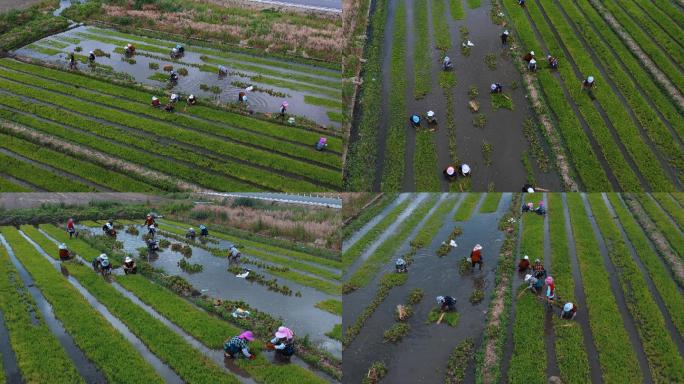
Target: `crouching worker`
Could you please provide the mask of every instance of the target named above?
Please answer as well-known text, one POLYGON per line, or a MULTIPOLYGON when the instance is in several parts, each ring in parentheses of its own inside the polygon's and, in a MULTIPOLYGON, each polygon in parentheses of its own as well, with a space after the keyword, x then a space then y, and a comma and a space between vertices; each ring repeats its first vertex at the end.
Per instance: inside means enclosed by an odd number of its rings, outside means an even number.
POLYGON ((61 261, 66 261, 70 259, 71 258, 71 254, 67 247, 65 243, 63 243, 59 245, 59 257, 61 261))
POLYGON ((537 278, 530 274, 526 274, 524 281, 529 284, 528 285, 528 289, 529 289, 537 295, 540 291, 543 285, 543 281, 542 280, 537 278))
POLYGON ((481 271, 483 263, 482 257, 481 250, 482 252, 482 247, 480 244, 476 244, 474 248, 472 250, 470 255, 471 265, 471 271, 474 270, 476 263, 481 271))
POLYGON ((445 56, 443 60, 443 70, 448 71, 452 69, 453 69, 453 64, 448 56, 445 56))
POLYGON ((525 255, 520 261, 518 265, 518 271, 521 272, 526 272, 530 267, 529 256, 525 255))
POLYGON ((148 247, 148 252, 151 254, 159 251, 160 249, 157 241, 153 239, 149 239, 147 243, 148 247))
POLYGON ((287 327, 281 326, 275 333, 274 338, 265 346, 269 350, 274 350, 277 356, 283 357, 289 359, 293 355, 295 351, 294 342, 294 332, 287 327))
POLYGON ((499 83, 492 83, 490 86, 490 93, 502 93, 502 85, 499 83))
POLYGON ((229 254, 228 254, 230 263, 231 262, 237 262, 240 260, 241 254, 239 250, 233 245, 232 245, 229 250, 229 254))
POLYGON ((137 272, 137 265, 134 260, 130 257, 126 257, 123 265, 124 271, 126 275, 131 274, 136 274, 137 272))
POLYGON ((402 273, 407 272, 407 265, 405 260, 401 258, 400 258, 396 260, 395 264, 395 268, 397 273, 402 273))
POLYGON ((197 101, 196 97, 192 94, 187 98, 187 101, 188 105, 195 105, 197 101))
POLYGON ((320 137, 315 147, 317 151, 321 151, 327 147, 328 146, 327 142, 327 138, 323 137, 320 137))
POLYGON ((443 312, 452 311, 456 311, 456 299, 450 296, 438 296, 436 299, 441 311, 443 312))
POLYGON ((105 235, 113 237, 116 237, 116 230, 114 229, 112 221, 110 220, 104 225, 103 225, 102 229, 105 235))
POLYGON ((443 170, 443 174, 446 179, 450 181, 456 180, 457 176, 457 173, 455 168, 453 165, 449 165, 443 170))
POLYGON ((255 355, 251 354, 249 350, 248 343, 254 341, 254 334, 250 331, 245 331, 239 335, 226 340, 224 344, 224 357, 233 359, 236 358, 236 354, 240 353, 250 360, 256 359, 255 355))
POLYGON ((204 224, 200 224, 199 228, 200 230, 200 237, 208 237, 209 235, 208 229, 204 224))
POLYGON ((78 233, 75 228, 75 224, 73 218, 69 218, 67 222, 67 232, 69 235, 70 240, 73 236, 78 237, 78 233))
POLYGON ((160 107, 161 105, 161 103, 159 99, 155 96, 152 97, 151 105, 156 108, 160 107))
POLYGON ((111 267, 112 268, 107 255, 103 253, 96 258, 92 261, 92 265, 95 272, 106 271, 111 271, 111 267))
POLYGON ((561 318, 563 319, 570 320, 574 319, 577 313, 577 307, 574 303, 570 302, 569 302, 565 304, 561 313, 561 318))

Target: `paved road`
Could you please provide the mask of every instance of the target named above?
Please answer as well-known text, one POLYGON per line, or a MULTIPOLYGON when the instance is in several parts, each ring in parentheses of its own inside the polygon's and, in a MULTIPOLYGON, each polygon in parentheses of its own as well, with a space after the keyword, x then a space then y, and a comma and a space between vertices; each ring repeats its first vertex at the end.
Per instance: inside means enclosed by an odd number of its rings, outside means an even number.
POLYGON ((250 197, 250 198, 288 203, 312 205, 325 206, 341 209, 342 207, 342 201, 340 197, 327 196, 312 194, 295 194, 273 193, 218 193, 210 192, 206 195, 233 197, 250 197))
POLYGON ((247 0, 262 3, 281 5, 293 6, 295 7, 306 8, 337 13, 341 11, 342 0, 247 0))
POLYGON ((37 193, 4 193, 0 194, 0 207, 5 209, 28 208, 38 207, 43 203, 56 204, 62 203, 71 204, 86 205, 91 201, 115 201, 125 203, 145 203, 149 202, 154 203, 162 202, 168 200, 160 196, 139 193, 72 193, 41 192, 37 193))

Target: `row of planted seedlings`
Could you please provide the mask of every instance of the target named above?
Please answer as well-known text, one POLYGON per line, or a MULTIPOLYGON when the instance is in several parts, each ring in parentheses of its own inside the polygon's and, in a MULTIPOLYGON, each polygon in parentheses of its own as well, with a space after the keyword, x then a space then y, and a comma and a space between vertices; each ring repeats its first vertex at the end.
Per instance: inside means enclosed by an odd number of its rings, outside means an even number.
MULTIPOLYGON (((110 95, 103 95, 99 87, 118 88, 119 92, 131 93, 135 91, 92 79, 87 79, 86 83, 69 91, 72 97, 58 97, 64 94, 64 83, 40 78, 36 75, 3 70, 1 75, 0 87, 14 94, 66 108, 74 112, 112 122, 130 129, 165 138, 184 145, 197 147, 210 153, 204 157, 230 156, 235 161, 252 163, 259 169, 237 163, 232 167, 261 174, 257 169, 266 170, 270 167, 278 180, 278 173, 292 173, 309 179, 310 183, 322 183, 333 186, 340 183, 335 167, 340 167, 340 157, 332 152, 318 152, 304 146, 268 137, 246 130, 197 119, 181 114, 172 114, 153 108, 141 101, 144 94, 148 99, 152 94, 142 92, 137 101, 125 101, 110 95), (30 84, 31 88, 16 88, 17 83, 30 84), (266 150, 274 150, 280 154, 273 153, 268 156, 264 155, 266 150), (249 161, 249 156, 258 156, 262 159, 249 161), (259 148, 252 148, 258 142, 259 148), (231 144, 226 148, 226 142, 231 144), (99 108, 93 109, 94 104, 99 108), (125 108, 126 112, 119 108, 125 108)), ((32 66, 34 70, 44 73, 55 70, 32 66)), ((243 177, 247 181, 257 183, 258 177, 243 177)), ((10 60, 1 63, 6 67, 10 60)), ((71 74, 61 72, 62 77, 71 74)), ((22 67, 18 62, 12 62, 17 66, 22 67)), ((242 120, 246 117, 236 116, 242 120)))
MULTIPOLYGON (((252 344, 252 348, 257 354, 257 360, 236 360, 235 364, 247 372, 256 382, 283 382, 281 378, 287 378, 288 382, 326 382, 311 371, 294 364, 282 365, 272 364, 270 360, 261 353, 265 340, 270 338, 272 331, 280 325, 279 321, 240 302, 217 302, 201 296, 192 297, 187 300, 181 296, 193 296, 194 288, 178 276, 166 276, 158 271, 153 270, 149 264, 139 260, 141 275, 118 276, 112 279, 114 283, 118 284, 205 346, 212 350, 220 350, 225 339, 240 333, 242 329, 252 329, 259 339, 252 344), (235 319, 230 315, 237 307, 249 309, 252 315, 249 319, 235 319)), ((107 251, 113 259, 115 268, 123 261, 124 253, 113 250, 110 241, 101 237, 70 239, 66 233, 53 225, 41 225, 41 229, 55 240, 50 239, 34 228, 30 227, 21 228, 44 249, 54 248, 58 242, 66 242, 71 250, 87 261, 92 261, 99 253, 107 251)), ((85 266, 78 266, 78 273, 72 270, 72 263, 68 263, 67 270, 73 275, 116 315, 117 310, 113 310, 108 306, 109 299, 102 299, 99 293, 105 294, 109 288, 111 294, 121 296, 114 288, 102 283, 101 278, 85 266)), ((210 372, 216 368, 220 375, 235 378, 225 373, 208 358, 183 342, 181 336, 157 323, 158 328, 163 330, 157 337, 164 335, 187 345, 184 357, 193 356, 198 362, 189 362, 189 367, 199 368, 198 364, 207 365, 210 372)), ((184 380, 183 372, 173 365, 174 358, 169 355, 170 362, 165 359, 164 354, 152 345, 145 340, 144 335, 137 334, 135 326, 120 317, 136 335, 140 337, 153 352, 172 367, 184 380)), ((302 340, 299 350, 307 350, 307 354, 316 359, 325 356, 324 352, 317 350, 306 340, 302 340)), ((146 313, 137 307, 129 312, 146 313)))
POLYGON ((368 223, 379 215, 396 199, 398 195, 390 193, 386 194, 384 193, 373 202, 360 211, 357 216, 351 218, 345 217, 344 220, 344 225, 342 229, 342 239, 346 242, 353 234, 357 233, 360 229, 368 224, 368 223))
POLYGON ((51 172, 35 165, 2 153, 0 156, 0 172, 11 177, 16 180, 19 180, 21 184, 17 184, 11 180, 5 181, 11 185, 13 189, 18 189, 17 192, 28 191, 36 189, 40 189, 54 191, 67 191, 76 192, 91 191, 95 189, 85 184, 51 172))
POLYGON ((541 43, 567 64, 559 66, 558 73, 568 92, 591 131, 594 138, 601 148, 604 157, 622 189, 629 190, 639 190, 643 188, 635 168, 630 166, 626 158, 627 154, 635 164, 640 164, 647 160, 652 165, 649 169, 639 168, 641 176, 654 188, 665 190, 674 189, 673 184, 655 155, 644 141, 635 122, 631 119, 623 104, 608 86, 594 89, 588 95, 581 87, 582 76, 590 74, 595 77, 597 82, 602 84, 607 83, 592 61, 591 57, 583 48, 580 41, 568 38, 575 35, 571 28, 560 14, 555 14, 553 22, 548 23, 544 21, 548 11, 555 10, 549 6, 544 6, 531 2, 525 9, 506 3, 512 15, 518 14, 517 27, 521 23, 532 23, 541 36, 542 41, 537 41, 534 35, 523 37, 527 50, 533 50, 541 43), (571 57, 565 57, 563 48, 567 49, 571 57), (605 119, 601 114, 602 110, 606 110, 605 119), (558 32, 560 37, 556 38, 554 32, 558 32), (620 148, 624 147, 625 155, 620 148))
MULTIPOLYGON (((632 200, 636 200, 642 207, 654 224, 657 229, 666 239, 674 251, 680 258, 684 258, 684 238, 682 235, 682 229, 677 226, 668 215, 669 212, 664 211, 657 202, 653 200, 651 196, 646 194, 627 194, 624 199, 632 200)), ((680 207, 673 212, 675 216, 678 211, 680 216, 684 210, 680 207)))
POLYGON ((648 195, 655 200, 660 207, 673 221, 680 229, 684 228, 684 207, 675 199, 673 194, 661 192, 656 192, 648 195))

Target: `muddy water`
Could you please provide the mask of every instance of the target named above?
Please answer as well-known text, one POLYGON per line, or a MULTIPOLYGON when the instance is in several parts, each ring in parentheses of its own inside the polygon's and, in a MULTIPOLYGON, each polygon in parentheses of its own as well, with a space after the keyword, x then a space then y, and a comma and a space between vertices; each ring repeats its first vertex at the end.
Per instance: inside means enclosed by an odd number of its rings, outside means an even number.
MULTIPOLYGON (((33 279, 16 257, 13 250, 9 245, 4 238, 0 236, 0 241, 5 247, 11 260, 18 272, 25 286, 28 290, 33 298, 40 312, 42 319, 50 330, 57 338, 69 357, 71 358, 79 374, 89 383, 106 383, 107 381, 102 372, 98 369, 94 363, 89 360, 75 343, 71 336, 67 333, 60 321, 55 316, 51 306, 40 291, 35 285, 33 279)), ((25 235, 21 232, 22 236, 29 240, 25 235)))
MULTIPOLYGON (((168 366, 150 351, 141 340, 130 331, 122 321, 117 318, 102 304, 93 296, 72 276, 65 274, 65 276, 72 286, 77 289, 90 305, 97 311, 115 328, 126 338, 141 355, 167 383, 179 384, 183 383, 182 379, 168 366)), ((45 251, 32 241, 29 240, 42 256, 52 264, 56 269, 64 274, 64 270, 62 270, 60 262, 50 257, 45 251)), ((55 244, 59 243, 53 238, 48 236, 55 244)))
MULTIPOLYGON (((448 357, 454 348, 467 337, 472 337, 477 345, 481 338, 484 320, 494 282, 497 255, 504 237, 497 229, 497 220, 510 202, 511 194, 506 194, 498 212, 491 214, 475 213, 470 220, 459 224, 463 229, 463 234, 456 240, 460 247, 443 258, 436 257, 435 251, 456 225, 449 217, 429 247, 419 250, 410 268, 407 284, 393 289, 387 299, 381 304, 352 344, 344 352, 344 376, 352 382, 359 382, 372 361, 381 360, 387 364, 389 371, 383 383, 434 383, 443 381, 448 357), (382 332, 391 326, 396 304, 405 303, 409 291, 417 286, 426 292, 422 302, 413 306, 414 314, 409 320, 411 331, 398 345, 382 342, 382 332), (456 297, 460 320, 457 327, 453 328, 443 324, 426 324, 427 313, 436 305, 434 297, 447 294, 456 297), (470 247, 476 243, 483 244, 485 265, 481 271, 476 270, 472 275, 460 276, 457 266, 458 261, 469 254, 470 247), (485 299, 477 305, 470 304, 468 299, 476 284, 484 284, 485 299)), ((473 369, 469 367, 465 382, 472 381, 473 369)), ((385 269, 389 272, 394 266, 389 262, 385 269)), ((368 292, 369 299, 375 292, 368 292)))
POLYGON ((410 195, 406 193, 402 194, 399 194, 396 199, 385 207, 378 215, 374 217, 370 220, 356 232, 343 242, 343 252, 349 249, 353 245, 370 230, 376 225, 385 217, 389 214, 389 212, 406 199, 410 195))
POLYGON ((0 357, 2 360, 2 366, 4 369, 5 378, 8 384, 22 383, 22 380, 19 368, 17 363, 16 356, 11 346, 7 329, 2 311, 0 311, 0 357))
MULTIPOLYGON (((25 47, 16 50, 17 55, 32 57, 62 65, 66 68, 68 64, 68 56, 66 52, 71 52, 76 46, 80 46, 84 50, 79 54, 87 56, 89 51, 99 49, 111 54, 110 58, 103 56, 96 59, 97 63, 110 66, 117 72, 127 73, 137 82, 166 89, 168 84, 147 78, 156 73, 168 74, 160 69, 165 65, 170 64, 176 69, 182 67, 188 69, 188 76, 181 76, 177 84, 171 89, 175 92, 186 95, 193 94, 199 97, 211 99, 223 102, 236 102, 240 89, 230 84, 234 81, 250 82, 249 79, 236 76, 226 76, 221 78, 215 73, 202 72, 198 68, 180 64, 185 63, 204 64, 200 58, 201 54, 192 52, 192 47, 188 47, 181 63, 138 55, 134 56, 136 63, 132 65, 123 60, 124 54, 113 53, 116 45, 87 39, 78 33, 91 32, 106 36, 108 30, 82 26, 45 39, 63 36, 76 38, 81 40, 79 44, 70 44, 68 48, 61 49, 64 53, 52 56, 37 52, 25 47), (220 87, 222 91, 219 95, 200 89, 200 84, 215 85, 220 87), (160 70, 151 70, 148 65, 153 62, 159 64, 160 70)), ((309 93, 298 92, 290 89, 263 84, 262 88, 273 89, 288 95, 285 99, 289 101, 288 113, 305 117, 315 121, 322 125, 339 127, 339 123, 331 122, 326 113, 328 109, 304 103, 304 96, 309 93)), ((250 92, 248 96, 248 106, 255 111, 277 113, 283 99, 260 92, 250 92)), ((89 66, 78 62, 79 71, 89 71, 89 66)), ((239 72, 255 75, 259 73, 240 70, 239 72)), ((166 56, 162 54, 153 54, 162 57, 166 56)))
MULTIPOLYGON (((227 271, 229 264, 227 258, 216 257, 204 249, 192 246, 192 257, 187 261, 204 266, 202 272, 189 274, 181 270, 176 263, 184 257, 179 253, 166 249, 158 253, 158 258, 151 260, 152 267, 161 269, 167 274, 181 276, 208 297, 232 300, 243 300, 255 308, 281 318, 286 325, 302 336, 309 334, 312 341, 336 356, 341 357, 341 343, 324 335, 341 321, 339 317, 314 307, 316 303, 331 298, 339 299, 339 297, 329 295, 308 287, 270 275, 267 271, 251 265, 244 266, 264 275, 268 279, 277 278, 279 284, 288 286, 295 292, 300 291, 303 297, 287 296, 269 290, 264 286, 237 278, 227 271)), ((141 232, 137 237, 120 230, 116 239, 123 242, 125 251, 138 257, 137 248, 145 247, 141 232)), ((100 228, 88 228, 93 234, 100 234, 100 228)), ((173 243, 179 242, 174 239, 168 238, 173 243)), ((166 237, 158 236, 159 240, 166 237)))

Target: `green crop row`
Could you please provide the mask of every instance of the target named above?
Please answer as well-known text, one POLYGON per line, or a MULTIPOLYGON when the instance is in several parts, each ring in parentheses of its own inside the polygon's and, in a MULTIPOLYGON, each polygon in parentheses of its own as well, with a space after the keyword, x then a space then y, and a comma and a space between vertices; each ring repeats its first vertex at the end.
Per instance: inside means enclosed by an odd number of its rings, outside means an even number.
POLYGON ((677 24, 681 27, 684 27, 684 14, 682 14, 681 9, 674 4, 670 1, 666 0, 653 0, 654 4, 655 4, 666 14, 670 17, 674 19, 677 24))
MULTIPOLYGON (((86 289, 116 317, 124 323, 148 348, 152 352, 175 371, 183 380, 189 383, 204 383, 209 382, 235 384, 239 382, 235 376, 227 374, 223 371, 212 361, 190 345, 179 335, 141 308, 125 297, 112 286, 108 284, 104 284, 101 275, 92 272, 91 267, 71 262, 66 268, 71 276, 78 280, 86 289)), ((88 260, 88 254, 97 254, 95 250, 91 248, 82 253, 78 249, 77 243, 83 241, 79 239, 74 239, 69 242, 70 248, 88 260)), ((44 244, 55 246, 43 234, 44 244)), ((59 274, 59 271, 53 270, 53 274, 59 274)))
POLYGON ((465 17, 465 12, 463 8, 463 5, 462 0, 450 0, 450 11, 451 15, 454 20, 463 20, 465 17))
POLYGON ((481 0, 467 0, 467 1, 469 8, 473 9, 478 8, 481 4, 481 0))
POLYGON ((639 268, 631 257, 626 242, 612 218, 613 216, 604 203, 602 195, 596 194, 590 194, 588 198, 595 220, 606 242, 610 258, 617 270, 617 275, 627 302, 627 306, 633 318, 638 319, 635 323, 638 332, 647 358, 654 382, 684 382, 684 360, 678 352, 678 348, 671 339, 665 326, 665 321, 653 297, 639 268))
MULTIPOLYGON (((675 21, 670 18, 670 16, 680 16, 678 15, 669 15, 656 6, 654 2, 637 2, 630 0, 631 4, 637 5, 641 10, 641 16, 645 12, 660 26, 662 30, 668 34, 671 38, 675 40, 674 43, 680 43, 676 37, 684 35, 684 30, 675 21)), ((630 13, 632 13, 632 9, 637 11, 637 8, 630 8, 630 13)))
MULTIPOLYGON (((28 383, 49 382, 61 382, 84 383, 74 365, 56 337, 48 328, 41 316, 37 306, 9 258, 4 246, 0 245, 0 307, 8 333, 10 345, 16 355, 17 363, 24 381, 28 383)), ((25 253, 24 248, 16 244, 10 244, 16 255, 25 253)), ((7 227, 3 227, 2 231, 4 236, 7 227)))
POLYGON ((449 27, 447 23, 446 14, 446 6, 443 0, 436 0, 431 2, 432 4, 432 16, 433 32, 436 48, 442 51, 443 56, 447 50, 451 48, 451 43, 449 27))
POLYGON ((304 99, 305 103, 312 105, 321 106, 331 108, 337 110, 342 110, 342 105, 340 101, 317 97, 309 95, 304 95, 304 99))
POLYGON ((0 177, 0 193, 9 192, 29 192, 32 190, 21 185, 16 184, 0 177))
POLYGON ((673 323, 680 333, 684 334, 684 298, 679 292, 675 281, 670 277, 670 273, 663 264, 655 250, 650 246, 649 241, 641 228, 616 194, 610 193, 608 198, 630 242, 634 248, 641 261, 647 270, 669 313, 673 323))
POLYGON ((316 304, 315 307, 328 312, 335 315, 342 316, 342 301, 334 299, 327 299, 316 304))
POLYGON ((468 193, 463 200, 463 201, 458 208, 454 216, 454 221, 465 221, 469 219, 473 213, 475 208, 480 200, 482 195, 478 193, 468 193))
MULTIPOLYGON (((603 153, 622 189, 630 191, 636 191, 644 189, 633 168, 629 165, 620 149, 619 143, 614 140, 608 125, 611 123, 618 134, 619 140, 625 147, 628 153, 639 166, 642 173, 653 185, 665 185, 669 183, 662 168, 651 151, 642 141, 634 124, 630 124, 630 118, 622 105, 609 87, 598 88, 593 91, 594 96, 607 112, 608 121, 604 120, 598 109, 579 84, 582 80, 577 78, 570 65, 559 66, 558 72, 568 88, 569 93, 584 117, 596 140, 602 148, 603 153), (646 169, 641 161, 645 157, 650 159, 650 169, 646 169), (617 115, 621 115, 621 120, 616 120, 617 115), (637 153, 636 148, 643 152, 637 153)), ((593 64, 589 55, 580 46, 579 42, 561 34, 574 34, 562 17, 554 21, 553 25, 539 22, 535 24, 544 38, 547 48, 553 52, 562 52, 561 43, 554 35, 552 26, 558 31, 566 47, 572 56, 565 58, 560 54, 561 59, 574 60, 582 74, 592 74, 600 84, 606 84, 602 77, 593 64)), ((535 3, 531 2, 527 7, 530 13, 531 18, 535 20, 545 20, 541 10, 535 3)))
POLYGON ((51 47, 47 47, 37 44, 34 43, 29 45, 26 48, 32 51, 49 56, 59 55, 62 51, 59 49, 53 48, 51 47))
MULTIPOLYGON (((513 325, 513 341, 514 347, 509 366, 508 377, 508 383, 537 383, 542 384, 546 382, 546 372, 547 358, 544 337, 530 337, 530 335, 543 335, 545 326, 545 305, 540 302, 535 293, 526 291, 521 298, 517 300, 513 325)), ((544 216, 529 213, 522 215, 521 227, 522 231, 519 257, 529 255, 531 259, 544 259, 544 216)), ((515 292, 521 290, 516 287, 515 292)), ((526 287, 526 283, 521 286, 526 287)))
MULTIPOLYGON (((601 191, 612 190, 611 184, 598 160, 597 154, 593 151, 588 135, 583 131, 579 118, 568 106, 569 101, 565 98, 560 81, 548 71, 538 71, 536 75, 539 81, 547 103, 556 117, 555 121, 563 138, 565 145, 568 149, 575 170, 579 176, 584 187, 588 191, 601 191)), ((517 4, 507 1, 503 1, 507 12, 516 28, 517 34, 523 46, 527 49, 534 48, 537 44, 534 32, 524 13, 517 4)))
POLYGON ((680 230, 680 231, 684 229, 684 210, 672 197, 672 196, 666 193, 656 192, 649 195, 656 200, 661 207, 672 219, 676 223, 680 230))
POLYGON ((375 276, 382 265, 388 262, 402 244, 402 240, 407 239, 409 235, 415 228, 427 215, 437 198, 436 194, 431 194, 429 198, 425 199, 400 225, 397 230, 380 245, 373 254, 368 257, 364 262, 345 283, 343 287, 343 293, 347 293, 365 286, 372 281, 375 276))
POLYGON ((415 190, 420 191, 430 191, 435 192, 440 190, 441 173, 438 170, 438 166, 437 151, 434 133, 427 130, 419 130, 415 136, 415 151, 413 161, 415 190))
MULTIPOLYGON (((395 11, 392 40, 389 94, 388 106, 389 110, 387 118, 388 124, 385 141, 386 143, 384 161, 382 169, 382 182, 381 191, 399 191, 402 187, 402 181, 406 170, 405 153, 407 143, 406 138, 406 131, 408 124, 406 97, 406 43, 407 26, 405 1, 399 1, 395 11)), ((367 172, 374 168, 369 168, 367 172)))
POLYGON ((346 223, 342 229, 342 239, 346 240, 354 233, 356 232, 372 219, 374 218, 397 197, 395 194, 383 194, 379 199, 370 206, 363 210, 352 220, 346 223))
MULTIPOLYGON (((620 5, 610 1, 602 1, 603 4, 613 17, 638 45, 651 59, 656 66, 663 72, 680 92, 684 92, 684 78, 677 67, 660 48, 658 44, 655 44, 652 36, 644 31, 639 24, 629 18, 620 5)), ((641 22, 642 17, 638 18, 641 22)))
MULTIPOLYGON (((240 247, 249 247, 271 253, 284 255, 298 260, 310 262, 333 268, 340 268, 342 264, 338 261, 316 256, 306 253, 269 244, 232 235, 217 231, 212 231, 211 234, 214 237, 232 242, 240 247)), ((160 223, 162 228, 164 228, 166 223, 181 228, 186 228, 188 225, 170 220, 165 219, 160 223)), ((166 229, 173 229, 166 225, 166 229)), ((183 230, 182 235, 186 234, 183 230)))
POLYGON ((351 246, 347 250, 342 253, 342 263, 344 267, 348 267, 353 264, 362 253, 365 250, 369 247, 371 243, 377 239, 391 224, 395 223, 400 215, 408 206, 412 202, 412 198, 407 198, 395 207, 381 220, 351 246))
MULTIPOLYGON (((551 264, 556 287, 556 293, 558 297, 562 297, 564 302, 573 302, 577 306, 577 302, 574 298, 575 282, 569 253, 568 240, 565 228, 565 215, 560 194, 547 194, 547 214, 549 225, 549 235, 551 251, 551 264)), ((553 322, 556 339, 555 347, 557 363, 562 381, 569 384, 582 384, 590 381, 588 356, 584 344, 582 330, 579 322, 562 320, 554 316, 553 322)), ((585 311, 586 307, 578 310, 585 311)))
MULTIPOLYGON (((68 90, 69 95, 82 101, 104 105, 113 109, 98 106, 98 110, 109 110, 109 115, 101 115, 105 119, 118 112, 119 120, 107 120, 119 122, 130 120, 139 120, 140 124, 136 125, 132 122, 123 125, 139 129, 143 124, 152 127, 157 124, 169 131, 184 129, 198 130, 237 142, 229 144, 237 148, 234 152, 244 152, 253 156, 264 156, 264 152, 247 150, 247 145, 311 161, 315 161, 334 167, 340 167, 341 158, 334 153, 314 151, 313 146, 303 147, 242 130, 220 126, 179 114, 170 114, 162 109, 152 108, 146 104, 127 101, 101 94, 94 89, 85 89, 80 86, 68 90), (132 114, 120 113, 121 109, 132 114), (133 114, 147 116, 142 118, 133 114), (160 125, 159 121, 168 122, 160 125)), ((0 76, 10 80, 19 82, 41 88, 46 91, 43 95, 49 95, 47 91, 60 92, 65 92, 65 86, 49 80, 44 80, 35 76, 0 70, 0 76)), ((64 100, 65 106, 76 101, 72 99, 64 100)), ((284 159, 280 161, 287 161, 290 159, 284 159)), ((37 93, 33 95, 40 97, 37 93)), ((241 159, 246 160, 247 156, 241 159)))
POLYGON ((417 0, 414 4, 413 19, 414 33, 413 62, 414 86, 413 94, 415 99, 421 99, 425 96, 430 93, 432 81, 431 73, 431 52, 428 48, 430 45, 429 37, 428 8, 428 4, 427 0, 417 0))
POLYGON ((581 273, 589 320, 601 367, 603 380, 607 383, 641 383, 643 379, 635 353, 626 330, 622 325, 624 321, 619 312, 616 301, 611 289, 610 278, 605 268, 599 245, 579 194, 568 194, 567 198, 573 234, 579 266, 581 273))
MULTIPOLYGON (((305 144, 314 143, 320 134, 298 127, 287 126, 249 117, 204 105, 199 104, 183 111, 183 115, 190 115, 265 135, 305 144)), ((92 90, 145 104, 149 103, 154 94, 137 88, 113 84, 105 81, 82 75, 16 61, 8 59, 1 59, 0 66, 21 72, 92 90)), ((332 136, 328 140, 329 149, 336 152, 341 152, 342 139, 332 136)))
POLYGON ((479 208, 479 213, 492 213, 497 211, 502 195, 502 193, 498 192, 491 192, 486 194, 479 208))
POLYGON ((647 214, 655 224, 658 230, 660 231, 670 244, 674 252, 678 255, 680 259, 684 259, 684 236, 682 236, 682 232, 675 226, 667 215, 648 194, 635 194, 633 195, 627 195, 626 198, 631 198, 635 197, 643 207, 647 214))
POLYGON ((37 187, 50 191, 71 192, 92 191, 92 188, 81 183, 60 175, 58 175, 32 164, 21 161, 0 152, 0 172, 21 180, 25 181, 37 187))
POLYGON ((373 32, 370 40, 366 46, 366 59, 362 73, 364 80, 359 97, 360 117, 357 129, 359 138, 351 142, 349 146, 345 172, 345 190, 372 191, 376 176, 374 170, 378 159, 378 128, 385 117, 382 113, 381 98, 383 71, 381 67, 382 63, 383 46, 385 37, 385 27, 387 11, 389 4, 389 0, 376 0, 375 11, 371 13, 369 25, 373 32))
POLYGON ((678 201, 681 206, 684 207, 684 193, 680 192, 671 192, 670 195, 671 196, 677 201, 678 201))
POLYGON ((80 160, 15 137, 0 133, 0 146, 27 158, 43 163, 70 173, 104 186, 107 186, 117 191, 134 192, 144 191, 149 192, 157 190, 150 185, 131 178, 123 174, 117 173, 86 161, 80 160))
MULTIPOLYGON (((608 86, 593 91, 596 98, 603 107, 619 138, 634 161, 639 167, 642 175, 650 184, 653 189, 661 191, 674 190, 674 186, 662 168, 655 155, 644 141, 638 127, 631 119, 624 105, 608 86), (651 167, 643 167, 647 163, 651 167)), ((560 36, 562 43, 568 50, 582 73, 587 74, 594 74, 599 84, 604 84, 598 70, 594 64, 591 56, 582 45, 578 39, 568 37, 575 32, 563 17, 556 5, 545 5, 539 4, 553 21, 553 26, 560 36)), ((658 147, 667 153, 674 165, 678 169, 684 168, 684 159, 681 153, 681 149, 671 144, 671 140, 666 140, 669 144, 660 138, 658 147)), ((658 131, 656 122, 660 122, 653 114, 650 119, 643 121, 652 125, 649 130, 649 136, 656 137, 669 134, 665 126, 661 125, 658 131)), ((627 103, 633 107, 640 104, 645 106, 643 99, 634 97, 627 94, 627 103)), ((623 88, 633 92, 633 85, 623 88)), ((636 111, 644 113, 646 108, 641 108, 636 111)), ((644 186, 640 186, 633 190, 642 190, 644 186)), ((534 14, 535 6, 531 6, 530 9, 534 14)), ((585 97, 581 99, 586 102, 590 100, 585 97)), ((576 76, 572 77, 576 83, 576 76)), ((573 87, 577 90, 582 87, 573 87)), ((555 50, 555 46, 549 48, 555 50)))
MULTIPOLYGON (((190 130, 158 122, 154 120, 142 119, 134 115, 128 116, 120 111, 103 107, 93 108, 92 105, 81 100, 65 97, 61 97, 57 94, 33 88, 19 88, 10 81, 0 80, 0 88, 11 90, 15 93, 41 101, 61 106, 75 112, 110 121, 115 121, 130 128, 137 129, 191 145, 199 146, 214 152, 226 162, 223 156, 227 156, 257 163, 265 167, 272 167, 274 173, 279 170, 286 171, 294 166, 300 175, 312 177, 312 179, 333 184, 340 184, 339 175, 335 171, 319 168, 311 164, 290 159, 250 148, 246 145, 232 144, 228 147, 223 140, 198 135, 190 130)), ((230 168, 236 173, 242 170, 242 178, 260 179, 264 178, 263 172, 235 162, 230 168)), ((113 130, 110 125, 109 130, 113 130)))
MULTIPOLYGON (((581 4, 571 3, 561 4, 565 11, 577 26, 583 36, 597 54, 598 59, 604 63, 603 67, 613 80, 627 99, 632 100, 630 104, 637 117, 653 142, 660 146, 672 147, 673 143, 669 138, 665 144, 664 139, 671 136, 655 113, 639 95, 635 90, 635 85, 625 74, 618 62, 610 52, 612 50, 634 78, 637 84, 650 99, 677 133, 679 137, 684 136, 684 123, 672 99, 661 90, 619 38, 610 28, 603 28, 603 21, 596 11, 590 4, 582 2, 581 4), (578 7, 584 7, 583 13, 579 11, 578 7), (601 34, 606 43, 599 39, 601 34), (602 28, 595 28, 597 24, 602 28), (595 34, 597 30, 600 35, 595 34)), ((666 149, 662 150, 667 153, 666 149)))
POLYGON ((452 212, 457 203, 461 200, 458 195, 448 195, 448 197, 440 201, 431 215, 424 223, 421 229, 415 236, 411 243, 411 245, 417 248, 425 247, 430 245, 433 239, 448 219, 448 214, 452 212))
MULTIPOLYGON (((14 229, 6 229, 4 232, 8 238, 12 239, 11 244, 21 250, 17 255, 33 277, 46 298, 51 303, 54 313, 85 355, 99 367, 110 382, 142 382, 161 383, 162 379, 155 373, 154 369, 117 330, 84 299, 81 294, 47 263, 39 253, 14 229)), ((58 255, 57 246, 32 226, 22 226, 21 230, 40 246, 47 254, 56 259, 58 255)))

